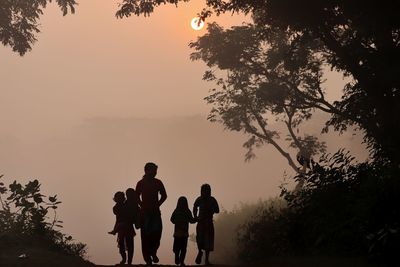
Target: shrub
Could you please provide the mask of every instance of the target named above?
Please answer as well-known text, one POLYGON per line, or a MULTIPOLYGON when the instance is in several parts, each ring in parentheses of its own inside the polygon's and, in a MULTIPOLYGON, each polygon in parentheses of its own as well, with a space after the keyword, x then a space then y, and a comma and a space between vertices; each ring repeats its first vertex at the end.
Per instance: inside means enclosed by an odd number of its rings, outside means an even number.
MULTIPOLYGON (((29 245, 30 244, 40 244, 68 255, 78 256, 83 259, 86 253, 86 245, 81 243, 77 243, 73 241, 72 237, 64 234, 59 230, 62 226, 62 222, 58 219, 56 210, 61 202, 57 199, 57 195, 51 196, 45 196, 40 191, 41 185, 38 180, 33 180, 24 185, 15 181, 7 187, 0 181, 0 238, 2 246, 17 246, 21 244, 29 245)), ((4 176, 0 175, 0 179, 4 176)))
POLYGON ((292 191, 282 188, 282 197, 287 201, 287 207, 278 208, 270 207, 263 210, 260 215, 243 226, 238 241, 240 258, 244 261, 255 261, 278 255, 293 255, 354 256, 369 257, 382 262, 388 262, 392 261, 400 247, 399 225, 400 219, 400 190, 399 167, 383 161, 356 163, 351 156, 342 150, 332 155, 324 155, 310 172, 302 176, 296 176, 295 180, 305 179, 305 183, 302 189, 298 191, 292 191))
MULTIPOLYGON (((215 245, 216 249, 212 255, 213 261, 218 262, 222 262, 226 264, 233 264, 237 263, 239 259, 240 243, 238 241, 238 237, 243 231, 243 227, 260 216, 264 210, 271 208, 272 209, 282 209, 285 205, 285 201, 278 198, 272 198, 267 200, 254 203, 242 203, 230 211, 224 210, 216 217, 215 224, 215 245)), ((196 239, 192 238, 192 242, 196 239)))
POLYGON ((285 201, 277 198, 278 199, 272 199, 259 207, 252 217, 248 219, 245 223, 240 226, 237 237, 238 249, 238 255, 240 260, 246 262, 252 262, 267 258, 269 257, 283 254, 286 250, 287 242, 285 235, 286 235, 286 228, 284 224, 285 213, 287 212, 287 205, 285 201))

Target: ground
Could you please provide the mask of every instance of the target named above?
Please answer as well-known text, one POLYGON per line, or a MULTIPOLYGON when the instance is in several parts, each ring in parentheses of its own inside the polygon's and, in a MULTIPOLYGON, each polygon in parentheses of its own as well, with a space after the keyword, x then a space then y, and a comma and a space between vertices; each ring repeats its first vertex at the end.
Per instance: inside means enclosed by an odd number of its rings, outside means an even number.
MULTIPOLYGON (((19 259, 20 251, 14 248, 3 248, 0 252, 0 267, 106 267, 117 266, 115 265, 95 265, 92 263, 84 261, 77 257, 67 256, 53 251, 45 250, 38 248, 31 248, 23 252, 30 256, 24 259, 19 259)), ((282 267, 373 267, 377 265, 368 264, 365 259, 355 258, 340 258, 328 257, 324 258, 320 257, 313 257, 285 258, 281 258, 271 259, 262 263, 254 264, 241 264, 233 265, 216 264, 212 267, 282 267)), ((167 265, 157 264, 153 267, 176 267, 176 265, 167 265)), ((142 264, 134 265, 135 266, 146 266, 142 264)), ((186 265, 189 266, 204 266, 202 265, 186 265)), ((129 265, 124 265, 122 266, 126 267, 129 265)))

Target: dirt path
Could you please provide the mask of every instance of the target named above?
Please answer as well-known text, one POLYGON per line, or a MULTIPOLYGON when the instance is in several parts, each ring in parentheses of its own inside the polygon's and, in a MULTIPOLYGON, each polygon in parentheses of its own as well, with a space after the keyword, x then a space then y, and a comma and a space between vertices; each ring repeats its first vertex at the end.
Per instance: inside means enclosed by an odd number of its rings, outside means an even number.
MULTIPOLYGON (((120 265, 116 264, 118 265, 95 265, 94 267, 136 267, 144 267, 147 265, 143 264, 135 264, 128 266, 130 265, 120 265)), ((254 265, 250 265, 246 266, 242 265, 225 265, 217 264, 208 265, 211 267, 265 267, 265 265, 257 265, 259 266, 254 265)), ((154 264, 153 267, 177 267, 180 265, 168 265, 158 264, 154 264)), ((191 265, 187 264, 186 267, 207 267, 204 265, 191 265)))
MULTIPOLYGON (((366 260, 357 258, 280 258, 278 259, 272 259, 264 263, 252 264, 229 265, 219 264, 211 265, 211 267, 377 267, 366 262, 366 260)), ((177 265, 165 265, 160 264, 152 266, 156 267, 177 267, 177 265)), ((96 267, 112 267, 119 266, 121 265, 96 265, 96 267)), ((188 267, 204 267, 204 265, 185 265, 188 267)), ((142 267, 147 265, 139 264, 131 266, 142 267)), ((128 267, 128 265, 123 265, 121 266, 128 267)))
MULTIPOLYGON (((242 264, 238 265, 216 264, 210 267, 378 267, 369 263, 366 259, 360 258, 348 258, 326 257, 283 257, 279 258, 270 259, 262 263, 254 264, 242 264)), ((177 265, 152 265, 155 267, 177 267, 177 265)), ((114 267, 117 265, 98 265, 96 267, 114 267)), ((204 265, 185 265, 192 267, 204 267, 204 265)), ((139 266, 144 267, 145 265, 140 264, 138 265, 132 265, 135 266, 139 266)), ((127 265, 123 265, 124 267, 128 267, 127 265)))

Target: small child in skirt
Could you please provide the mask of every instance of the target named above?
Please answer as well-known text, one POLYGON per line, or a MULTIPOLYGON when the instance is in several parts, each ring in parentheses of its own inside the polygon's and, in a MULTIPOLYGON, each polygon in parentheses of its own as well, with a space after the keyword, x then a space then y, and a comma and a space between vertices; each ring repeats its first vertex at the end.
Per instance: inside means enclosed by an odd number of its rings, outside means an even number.
POLYGON ((203 184, 201 187, 201 195, 196 199, 194 204, 193 213, 194 217, 197 222, 196 231, 196 240, 198 248, 198 254, 195 260, 196 264, 201 264, 203 253, 205 250, 205 265, 210 265, 209 256, 210 252, 214 250, 214 232, 213 215, 219 212, 219 206, 217 200, 211 196, 211 188, 209 184, 203 184))

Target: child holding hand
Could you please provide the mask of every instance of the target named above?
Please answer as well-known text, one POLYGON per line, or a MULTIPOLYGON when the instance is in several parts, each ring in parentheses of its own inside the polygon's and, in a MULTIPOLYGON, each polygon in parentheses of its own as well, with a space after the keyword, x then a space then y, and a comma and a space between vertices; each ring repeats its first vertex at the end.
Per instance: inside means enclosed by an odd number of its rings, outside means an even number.
POLYGON ((195 223, 195 221, 190 210, 188 206, 188 202, 185 196, 181 196, 178 200, 176 208, 173 213, 171 217, 171 222, 175 225, 174 230, 174 238, 173 251, 175 254, 175 263, 181 266, 185 266, 184 260, 185 260, 187 245, 189 234, 188 232, 189 228, 189 223, 195 223))
POLYGON ((214 232, 213 215, 219 213, 219 206, 217 201, 211 194, 211 188, 209 184, 203 184, 201 187, 201 194, 196 200, 194 204, 193 213, 194 217, 197 221, 196 232, 196 240, 198 248, 198 254, 195 260, 196 264, 201 264, 202 260, 203 251, 205 251, 205 265, 210 265, 209 256, 210 252, 214 250, 214 232))

